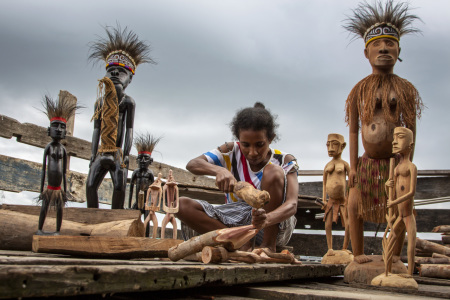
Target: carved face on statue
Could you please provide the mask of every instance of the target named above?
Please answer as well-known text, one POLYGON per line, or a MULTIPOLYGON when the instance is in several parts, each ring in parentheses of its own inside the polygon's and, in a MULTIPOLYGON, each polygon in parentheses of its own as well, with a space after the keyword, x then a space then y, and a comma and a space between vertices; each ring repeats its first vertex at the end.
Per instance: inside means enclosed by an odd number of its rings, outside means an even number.
POLYGON ((138 154, 137 159, 136 159, 140 169, 142 170, 144 169, 148 169, 149 165, 153 162, 153 160, 150 155, 145 153, 140 153, 142 154, 138 154))
POLYGON ((344 148, 345 148, 346 144, 342 135, 338 134, 329 134, 328 137, 327 144, 326 144, 328 152, 329 157, 336 157, 334 158, 340 157, 344 148))
POLYGON ((116 88, 117 93, 119 94, 125 90, 127 86, 131 83, 133 75, 132 72, 125 68, 120 66, 110 66, 106 69, 106 73, 105 77, 107 77, 111 79, 111 80, 114 84, 116 88))
POLYGON ((53 139, 58 140, 64 139, 66 134, 66 123, 65 123, 61 121, 53 121, 50 123, 50 127, 48 127, 47 132, 49 136, 53 139))
POLYGON ((379 38, 369 43, 364 50, 365 57, 369 60, 373 70, 373 74, 393 73, 393 69, 396 62, 399 56, 400 50, 399 44, 396 40, 389 38, 379 38))
POLYGON ((396 127, 394 130, 394 139, 392 144, 393 146, 393 153, 407 153, 411 152, 413 143, 413 134, 411 130, 407 128, 401 127, 396 127))

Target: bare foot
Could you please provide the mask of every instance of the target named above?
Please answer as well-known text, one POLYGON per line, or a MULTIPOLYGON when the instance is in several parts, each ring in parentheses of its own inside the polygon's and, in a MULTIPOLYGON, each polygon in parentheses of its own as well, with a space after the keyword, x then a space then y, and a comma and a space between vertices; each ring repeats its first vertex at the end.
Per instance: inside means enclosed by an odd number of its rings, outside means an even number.
POLYGON ((328 249, 327 253, 325 254, 328 256, 335 256, 335 254, 333 250, 334 249, 328 249))
POLYGON ((348 254, 352 254, 352 251, 351 251, 347 249, 343 249, 341 250, 348 254))
POLYGON ((372 261, 372 259, 371 259, 367 256, 363 254, 361 255, 359 255, 354 257, 354 261, 360 264, 367 263, 372 261))

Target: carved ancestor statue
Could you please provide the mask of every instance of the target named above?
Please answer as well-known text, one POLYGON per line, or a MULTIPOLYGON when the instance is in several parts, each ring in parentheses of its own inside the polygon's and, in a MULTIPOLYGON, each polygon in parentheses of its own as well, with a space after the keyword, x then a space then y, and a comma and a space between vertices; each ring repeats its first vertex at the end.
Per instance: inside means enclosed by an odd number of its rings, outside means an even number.
POLYGON ((169 176, 163 188, 163 209, 166 214, 162 222, 161 231, 161 238, 164 239, 165 235, 165 229, 168 222, 172 222, 173 232, 173 239, 177 239, 177 226, 176 219, 174 214, 178 213, 179 209, 179 192, 177 184, 172 174, 172 170, 169 171, 169 176))
POLYGON ((345 229, 345 235, 342 249, 344 253, 339 253, 340 259, 339 257, 340 263, 349 263, 352 259, 350 256, 350 251, 346 251, 349 243, 347 212, 347 205, 346 178, 350 170, 349 164, 341 158, 342 152, 346 145, 343 135, 333 133, 328 135, 327 145, 328 155, 333 159, 324 167, 323 184, 323 198, 325 213, 324 217, 328 251, 322 262, 325 260, 336 256, 333 250, 332 239, 332 224, 333 222, 337 223, 339 213, 341 217, 341 222, 345 229), (327 201, 327 194, 329 198, 327 201), (344 262, 340 260, 346 260, 344 262), (342 256, 347 258, 340 257, 342 256))
MULTIPOLYGON (((409 14, 408 4, 403 2, 395 3, 391 0, 387 0, 384 4, 380 1, 376 1, 373 6, 365 2, 360 3, 357 8, 353 10, 353 15, 347 19, 348 23, 345 28, 358 37, 363 38, 365 45, 364 53, 372 68, 372 74, 361 80, 352 90, 346 102, 346 120, 349 126, 350 156, 350 163, 348 208, 350 231, 350 235, 355 262, 361 264, 372 260, 364 254, 363 227, 363 221, 379 223, 385 223, 387 200, 384 191, 384 184, 388 178, 389 172, 389 160, 392 155, 393 128, 400 126, 410 128, 415 138, 416 117, 420 117, 423 104, 415 87, 410 82, 392 73, 400 52, 399 40, 404 34, 418 32, 410 24, 419 17, 409 14), (365 152, 358 158, 359 129, 361 129, 362 144, 365 152)), ((400 242, 394 251, 398 256, 402 246, 400 242)))
POLYGON ((144 224, 145 228, 147 228, 151 220, 153 223, 153 227, 152 238, 157 238, 158 220, 156 214, 160 209, 162 193, 162 187, 161 189, 162 182, 161 178, 162 174, 158 173, 157 179, 152 183, 148 189, 146 202, 145 207, 147 214, 146 219, 145 217, 144 224))
MULTIPOLYGON (((156 145, 161 138, 156 138, 150 134, 146 134, 138 135, 135 139, 135 146, 138 151, 137 159, 138 169, 134 170, 131 177, 128 203, 128 207, 135 209, 139 209, 146 219, 148 211, 144 210, 145 199, 147 199, 147 191, 149 187, 154 181, 154 176, 152 171, 148 167, 153 161, 151 155, 156 145), (133 195, 134 185, 136 185, 135 203, 131 206, 133 195)), ((148 228, 146 228, 146 236, 148 236, 148 228)))
POLYGON ((109 172, 111 176, 114 187, 112 203, 112 209, 122 209, 124 206, 127 174, 128 174, 129 154, 132 146, 135 105, 134 99, 124 93, 125 89, 131 82, 137 66, 142 63, 155 63, 148 57, 149 45, 139 40, 137 35, 126 28, 122 30, 119 26, 115 28, 105 27, 107 38, 102 38, 91 44, 91 50, 90 59, 106 62, 106 76, 99 81, 99 96, 95 105, 95 112, 93 117, 94 129, 92 140, 92 153, 86 187, 87 205, 91 208, 98 208, 98 189, 105 175, 109 172))
POLYGON ((373 278, 372 285, 378 285, 418 289, 418 285, 412 277, 415 262, 416 232, 416 224, 414 206, 414 197, 416 189, 417 179, 417 167, 411 162, 410 157, 413 147, 413 132, 406 128, 398 127, 394 130, 393 153, 400 155, 400 163, 393 169, 395 158, 391 158, 391 175, 389 179, 386 183, 386 189, 388 189, 389 198, 387 204, 390 213, 386 215, 387 225, 383 239, 383 258, 385 265, 385 273, 373 278), (408 240, 408 245, 407 249, 408 261, 408 274, 391 274, 392 265, 395 247, 399 240, 403 242, 403 237, 406 229, 408 240))
POLYGON ((43 159, 41 178, 40 192, 39 199, 42 203, 39 220, 37 235, 59 235, 62 223, 63 215, 63 208, 68 196, 66 179, 67 157, 66 148, 59 142, 65 138, 67 120, 74 115, 79 106, 66 100, 64 97, 58 101, 52 100, 49 96, 45 96, 43 104, 46 114, 50 121, 50 126, 47 130, 48 134, 53 140, 45 147, 43 159), (43 228, 49 207, 56 207, 56 232, 50 233, 43 232, 43 228), (47 185, 44 190, 46 176, 47 174, 47 185), (61 189, 61 183, 63 183, 63 189, 61 189))

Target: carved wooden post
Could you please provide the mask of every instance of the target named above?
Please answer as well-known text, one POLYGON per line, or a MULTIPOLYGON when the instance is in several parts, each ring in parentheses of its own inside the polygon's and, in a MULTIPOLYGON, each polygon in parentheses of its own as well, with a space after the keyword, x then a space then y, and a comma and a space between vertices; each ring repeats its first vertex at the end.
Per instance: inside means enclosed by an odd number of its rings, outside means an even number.
MULTIPOLYGON (((69 103, 73 103, 75 106, 77 102, 77 98, 73 95, 67 91, 63 90, 60 90, 59 95, 59 100, 63 99, 67 97, 69 102, 69 103)), ((66 131, 66 136, 73 136, 74 128, 75 114, 67 120, 66 131)), ((70 152, 68 152, 67 159, 67 170, 70 170, 70 152)), ((66 145, 66 141, 61 144, 66 145)))

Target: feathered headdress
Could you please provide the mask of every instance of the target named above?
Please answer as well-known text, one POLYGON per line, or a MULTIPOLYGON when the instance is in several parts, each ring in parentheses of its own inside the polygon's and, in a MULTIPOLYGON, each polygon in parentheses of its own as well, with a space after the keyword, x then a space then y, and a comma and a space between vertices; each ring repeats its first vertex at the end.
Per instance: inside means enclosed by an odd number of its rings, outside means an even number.
POLYGON ((68 102, 68 98, 65 97, 60 99, 57 101, 53 100, 49 95, 45 95, 42 104, 44 108, 43 112, 45 113, 51 122, 56 121, 61 121, 67 124, 67 120, 71 117, 74 116, 77 109, 82 108, 75 103, 68 102))
POLYGON ((352 10, 353 15, 344 20, 348 23, 342 27, 355 35, 354 39, 361 37, 365 43, 365 48, 372 41, 381 38, 390 38, 399 42, 401 35, 420 32, 420 30, 411 26, 414 20, 421 20, 418 16, 409 14, 409 5, 405 2, 400 2, 396 3, 392 0, 387 0, 385 4, 383 5, 382 1, 377 0, 371 5, 366 1, 360 3, 356 9, 352 10))
POLYGON ((137 35, 126 27, 122 30, 119 24, 117 24, 117 28, 113 28, 108 26, 104 27, 107 37, 105 38, 100 37, 97 41, 90 43, 90 51, 89 60, 98 60, 106 62, 106 68, 109 66, 116 65, 121 66, 129 70, 134 74, 137 66, 143 63, 157 64, 154 60, 149 57, 150 47, 147 43, 140 41, 137 35))
POLYGON ((135 139, 135 146, 138 150, 138 154, 146 154, 151 155, 155 147, 161 139, 163 137, 155 137, 148 133, 146 134, 137 134, 137 135, 135 139))

